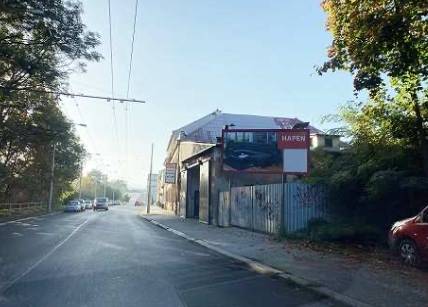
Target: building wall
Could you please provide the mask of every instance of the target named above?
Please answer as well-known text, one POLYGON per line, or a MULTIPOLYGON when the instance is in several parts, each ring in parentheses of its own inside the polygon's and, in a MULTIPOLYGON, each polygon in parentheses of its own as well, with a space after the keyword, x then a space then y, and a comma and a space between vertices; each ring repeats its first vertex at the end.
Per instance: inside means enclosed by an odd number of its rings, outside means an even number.
MULTIPOLYGON (((183 141, 181 142, 176 142, 175 146, 171 146, 171 151, 167 153, 168 160, 165 162, 176 163, 181 166, 182 161, 205 149, 213 146, 213 144, 199 143, 194 142, 190 141, 183 141)), ((163 204, 161 204, 165 209, 176 212, 178 205, 179 197, 178 190, 180 189, 181 181, 181 172, 177 167, 176 180, 176 184, 164 184, 162 192, 160 191, 157 193, 163 193, 164 197, 163 204)))
POLYGON ((311 149, 319 148, 323 148, 326 150, 331 150, 336 151, 340 150, 340 136, 330 135, 316 134, 318 135, 311 135, 311 149), (333 146, 329 147, 324 146, 326 145, 325 141, 326 137, 331 138, 332 140, 332 145, 333 146))
MULTIPOLYGON (((261 184, 280 183, 282 179, 281 174, 259 174, 237 173, 223 172, 222 165, 222 155, 220 146, 207 153, 203 154, 188 164, 193 164, 199 161, 204 161, 197 167, 200 168, 209 163, 209 191, 209 196, 207 197, 201 193, 200 196, 200 220, 206 223, 209 215, 209 223, 217 226, 219 218, 219 202, 220 192, 229 191, 230 188, 236 186, 245 186, 261 184), (204 212, 205 208, 208 212, 204 212)), ((186 210, 192 209, 190 205, 194 203, 194 191, 202 184, 202 180, 206 180, 196 167, 186 170, 187 186, 187 193, 186 200, 187 206, 186 210), (198 178, 201 182, 196 182, 198 178)), ((193 216, 193 212, 188 211, 185 216, 193 216)), ((208 173, 205 169, 205 174, 208 173)))

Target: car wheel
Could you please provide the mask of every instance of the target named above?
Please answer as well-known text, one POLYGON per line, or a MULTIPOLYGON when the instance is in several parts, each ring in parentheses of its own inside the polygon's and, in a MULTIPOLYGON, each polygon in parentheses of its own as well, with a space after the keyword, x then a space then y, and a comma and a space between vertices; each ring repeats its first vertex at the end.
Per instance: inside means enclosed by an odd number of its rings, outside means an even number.
POLYGON ((420 259, 416 244, 411 240, 409 239, 404 239, 400 242, 399 249, 399 254, 404 264, 412 266, 416 266, 420 264, 420 259))

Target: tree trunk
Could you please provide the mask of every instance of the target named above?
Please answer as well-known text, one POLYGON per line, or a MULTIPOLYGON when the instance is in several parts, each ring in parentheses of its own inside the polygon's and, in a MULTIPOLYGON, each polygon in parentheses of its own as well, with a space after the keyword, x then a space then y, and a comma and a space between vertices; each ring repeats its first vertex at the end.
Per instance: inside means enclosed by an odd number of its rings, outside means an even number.
POLYGON ((424 175, 428 177, 428 146, 424 127, 423 123, 423 119, 421 113, 420 106, 418 102, 418 98, 416 93, 412 93, 412 98, 414 105, 414 109, 416 117, 416 127, 418 136, 420 152, 423 164, 424 175))

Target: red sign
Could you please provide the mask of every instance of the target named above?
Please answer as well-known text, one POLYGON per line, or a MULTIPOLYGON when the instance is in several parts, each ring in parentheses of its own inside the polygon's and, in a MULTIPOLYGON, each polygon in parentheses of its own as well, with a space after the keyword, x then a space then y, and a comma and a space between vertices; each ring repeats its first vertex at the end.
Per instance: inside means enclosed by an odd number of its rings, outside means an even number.
POLYGON ((309 130, 296 130, 288 129, 290 130, 285 130, 278 132, 278 139, 277 144, 279 149, 285 149, 289 148, 296 149, 308 149, 309 147, 310 141, 309 130))

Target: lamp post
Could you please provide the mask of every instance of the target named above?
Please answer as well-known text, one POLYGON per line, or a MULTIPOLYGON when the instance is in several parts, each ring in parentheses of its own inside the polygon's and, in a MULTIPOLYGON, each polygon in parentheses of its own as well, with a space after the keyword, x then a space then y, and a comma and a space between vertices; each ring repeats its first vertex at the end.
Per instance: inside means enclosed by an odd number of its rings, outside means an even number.
POLYGON ((181 171, 180 158, 181 144, 182 138, 187 136, 187 135, 184 131, 180 131, 178 136, 177 139, 177 165, 176 182, 177 188, 176 201, 175 214, 178 215, 180 214, 180 199, 181 181, 180 173, 181 171))

